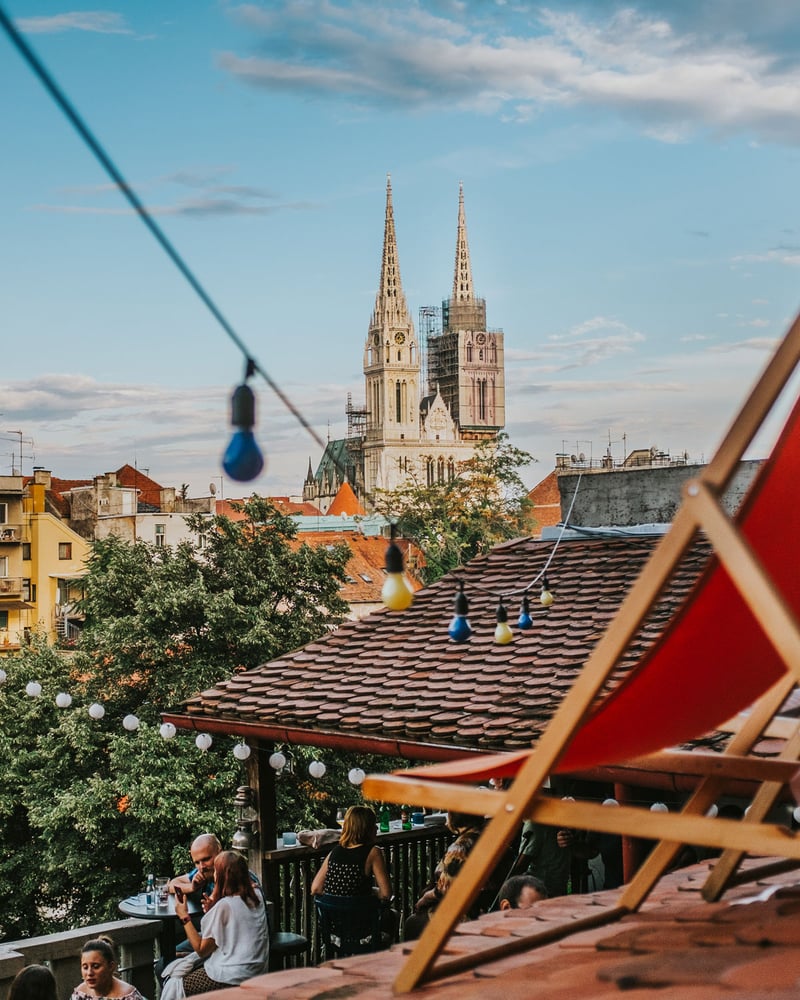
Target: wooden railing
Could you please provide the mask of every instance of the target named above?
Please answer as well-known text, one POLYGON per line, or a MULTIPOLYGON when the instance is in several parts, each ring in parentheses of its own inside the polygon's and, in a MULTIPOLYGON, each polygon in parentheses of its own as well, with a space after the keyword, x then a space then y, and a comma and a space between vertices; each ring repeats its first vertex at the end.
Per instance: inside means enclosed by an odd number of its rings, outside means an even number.
MULTIPOLYGON (((300 964, 316 965, 323 960, 317 933, 315 913, 310 891, 311 883, 324 858, 334 845, 329 844, 321 848, 300 847, 282 848, 263 852, 263 876, 267 894, 274 902, 279 930, 303 934, 310 943, 309 954, 296 960, 300 964)), ((442 825, 378 835, 378 844, 384 852, 395 897, 394 907, 399 912, 401 936, 404 921, 413 911, 414 904, 431 878, 434 868, 454 836, 442 825)))

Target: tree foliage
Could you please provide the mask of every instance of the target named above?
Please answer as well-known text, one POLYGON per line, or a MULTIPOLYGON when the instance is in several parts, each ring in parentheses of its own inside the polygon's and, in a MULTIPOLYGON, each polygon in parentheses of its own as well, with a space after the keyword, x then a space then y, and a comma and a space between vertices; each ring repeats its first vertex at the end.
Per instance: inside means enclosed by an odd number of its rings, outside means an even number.
MULTIPOLYGON (((244 767, 232 756, 233 738, 217 737, 208 753, 197 750, 191 733, 166 742, 159 734, 160 712, 229 676, 311 641, 340 620, 348 608, 338 595, 349 550, 318 548, 296 543, 294 522, 280 514, 270 501, 254 497, 241 506, 242 520, 196 516, 189 520, 197 541, 171 549, 107 538, 92 545, 84 602, 85 626, 75 652, 55 651, 40 634, 18 654, 1 661, 8 677, 0 692, 0 893, 4 901, 0 918, 0 938, 25 937, 116 916, 116 902, 140 886, 145 872, 170 873, 186 869, 188 843, 200 830, 216 830, 223 838, 233 830, 232 800, 236 787, 246 781, 244 767), (86 707, 95 700, 106 708, 103 720, 91 720, 86 707), (57 709, 54 697, 63 690, 74 698, 71 708, 57 709), (121 724, 127 714, 137 715, 140 728, 128 733, 121 724), (29 697, 24 689, 31 679, 42 684, 41 697, 29 697)), ((300 767, 296 783, 279 782, 283 796, 278 819, 290 828, 329 821, 332 802, 353 794, 345 780, 327 774, 323 786, 302 797, 302 815, 296 815, 295 790, 303 785, 300 767)))
POLYGON ((518 470, 534 461, 530 454, 511 445, 506 434, 500 433, 495 441, 482 441, 476 447, 474 456, 460 465, 454 478, 425 485, 414 481, 393 491, 381 491, 376 499, 376 508, 397 523, 398 534, 414 542, 424 553, 425 561, 420 571, 424 583, 431 583, 502 541, 521 536, 532 529, 531 502, 518 470))

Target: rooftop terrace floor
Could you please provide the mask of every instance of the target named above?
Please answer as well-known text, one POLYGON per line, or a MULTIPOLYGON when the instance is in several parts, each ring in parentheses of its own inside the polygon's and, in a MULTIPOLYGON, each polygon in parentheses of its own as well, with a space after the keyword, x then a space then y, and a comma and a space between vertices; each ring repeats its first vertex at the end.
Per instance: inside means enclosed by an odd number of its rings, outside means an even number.
MULTIPOLYGON (((563 939, 430 982, 411 994, 424 1000, 476 1000, 497 997, 506 1000, 581 1000, 619 997, 624 990, 626 1000, 780 1000, 800 997, 800 872, 793 870, 736 886, 718 903, 705 903, 699 893, 711 864, 706 861, 666 875, 640 910, 613 923, 571 934, 563 939)), ((218 1000, 344 1000, 382 1000, 394 996, 392 983, 411 945, 399 944, 388 951, 329 962, 317 968, 292 969, 252 979, 241 986, 212 994, 218 1000)), ((460 925, 444 957, 490 949, 514 936, 528 936, 561 922, 569 922, 615 907, 620 890, 548 899, 530 910, 495 913, 460 925)))

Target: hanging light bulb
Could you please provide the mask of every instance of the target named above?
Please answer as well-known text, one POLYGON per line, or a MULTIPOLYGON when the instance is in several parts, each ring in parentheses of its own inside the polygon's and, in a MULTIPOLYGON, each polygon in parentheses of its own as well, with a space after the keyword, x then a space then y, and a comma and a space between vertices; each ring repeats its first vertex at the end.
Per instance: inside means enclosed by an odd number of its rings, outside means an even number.
POLYGON ((72 702, 72 698, 70 694, 65 692, 61 692, 56 695, 55 703, 58 708, 69 708, 72 702))
POLYGON ((103 705, 98 703, 92 703, 88 709, 88 714, 93 720, 98 721, 104 717, 105 713, 105 709, 103 705))
POLYGON ((497 623, 494 634, 494 639, 497 644, 502 645, 508 644, 513 640, 514 636, 512 631, 508 624, 508 615, 507 610, 501 598, 498 604, 496 615, 497 623))
POLYGON ((410 606, 413 600, 413 593, 404 575, 404 569, 402 552, 394 540, 395 527, 392 523, 391 532, 391 541, 386 551, 385 560, 386 579, 383 584, 381 592, 382 601, 387 608, 394 611, 404 611, 410 606))
POLYGON ((669 811, 668 807, 665 803, 661 802, 654 802, 651 806, 649 810, 653 812, 664 813, 669 811))
POLYGON ((522 596, 519 616, 517 624, 520 630, 527 630, 533 627, 533 620, 530 614, 530 603, 527 593, 522 596))
POLYGON ((195 743, 198 749, 202 752, 206 752, 211 746, 213 742, 211 735, 207 733, 198 733, 195 739, 195 743))
POLYGON ((454 616, 448 629, 448 633, 451 639, 456 642, 466 642, 472 634, 473 630, 467 618, 469 611, 469 604, 464 591, 464 584, 463 581, 459 583, 459 590, 454 600, 454 616))
POLYGON ((268 762, 271 768, 277 771, 281 771, 286 765, 286 757, 282 752, 278 751, 272 753, 268 762))
POLYGON ((25 692, 30 698, 36 698, 40 697, 42 690, 41 684, 35 681, 31 681, 26 684, 25 692))
POLYGON ((222 462, 224 471, 230 478, 240 482, 245 482, 255 479, 264 469, 264 460, 253 433, 255 422, 255 396, 247 381, 255 372, 255 362, 248 358, 245 375, 245 381, 234 390, 231 402, 231 425, 236 429, 225 451, 222 462))
POLYGON ((706 811, 705 815, 712 818, 717 816, 719 812, 718 806, 716 804, 712 804, 706 811))
POLYGON ((610 807, 615 807, 619 806, 619 802, 614 798, 610 797, 603 800, 602 805, 610 807))
POLYGON ((126 731, 132 732, 136 731, 139 727, 140 722, 137 716, 133 714, 128 714, 123 719, 122 724, 126 731))
POLYGON ((326 772, 326 767, 324 763, 314 759, 309 766, 309 774, 316 779, 322 778, 326 772))
POLYGON ((351 784, 358 786, 364 782, 366 775, 362 768, 354 767, 348 773, 348 779, 351 784))
POLYGON ((546 576, 543 576, 542 581, 542 587, 539 600, 541 605, 544 607, 549 607, 554 603, 554 598, 549 588, 549 584, 546 576))
POLYGON ((243 741, 234 746, 233 750, 233 754, 236 759, 240 761, 245 761, 251 756, 251 748, 243 741))
POLYGON ((163 722, 159 729, 160 736, 167 741, 172 740, 176 735, 176 727, 170 722, 163 722))

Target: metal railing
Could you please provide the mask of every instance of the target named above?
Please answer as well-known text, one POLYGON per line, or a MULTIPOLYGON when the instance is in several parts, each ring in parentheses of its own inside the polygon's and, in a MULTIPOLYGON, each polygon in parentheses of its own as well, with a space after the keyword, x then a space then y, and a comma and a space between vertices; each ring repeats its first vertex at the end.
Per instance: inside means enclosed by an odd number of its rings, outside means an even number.
MULTIPOLYGON (((311 884, 325 857, 334 845, 328 844, 320 848, 302 847, 281 848, 264 852, 263 859, 264 884, 268 895, 274 902, 278 930, 302 934, 309 942, 308 954, 290 960, 300 965, 315 965, 324 960, 317 931, 315 911, 310 891, 311 884)), ((430 880, 435 867, 454 835, 443 825, 439 825, 379 835, 378 845, 383 850, 395 898, 394 907, 399 913, 400 935, 405 920, 413 911, 415 903, 430 880)))

